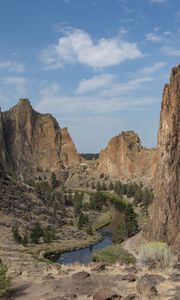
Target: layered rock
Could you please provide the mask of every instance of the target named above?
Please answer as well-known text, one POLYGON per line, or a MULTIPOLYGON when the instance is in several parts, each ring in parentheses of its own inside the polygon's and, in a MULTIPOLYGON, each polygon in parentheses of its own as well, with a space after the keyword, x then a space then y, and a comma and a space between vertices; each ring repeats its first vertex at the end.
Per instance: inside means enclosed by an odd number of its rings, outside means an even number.
POLYGON ((98 171, 102 173, 108 174, 112 177, 122 180, 130 180, 148 181, 152 178, 154 169, 155 161, 155 150, 142 147, 141 142, 137 134, 132 131, 127 131, 113 137, 110 141, 105 149, 101 151, 98 161, 98 171))
POLYGON ((1 113, 0 126, 0 150, 1 160, 4 161, 5 167, 9 166, 4 153, 7 152, 10 159, 13 171, 17 173, 26 174, 39 169, 53 171, 57 171, 65 167, 77 164, 80 162, 81 158, 77 152, 72 140, 66 129, 65 130, 60 128, 57 121, 49 114, 41 114, 34 111, 28 99, 21 99, 16 106, 15 106, 8 111, 1 113))
POLYGON ((149 239, 162 240, 173 246, 173 247, 176 252, 180 251, 180 65, 174 68, 173 67, 170 79, 170 83, 165 85, 163 95, 160 119, 160 126, 158 134, 157 165, 154 183, 154 191, 155 197, 150 212, 150 216, 148 225, 146 229, 145 236, 149 239))

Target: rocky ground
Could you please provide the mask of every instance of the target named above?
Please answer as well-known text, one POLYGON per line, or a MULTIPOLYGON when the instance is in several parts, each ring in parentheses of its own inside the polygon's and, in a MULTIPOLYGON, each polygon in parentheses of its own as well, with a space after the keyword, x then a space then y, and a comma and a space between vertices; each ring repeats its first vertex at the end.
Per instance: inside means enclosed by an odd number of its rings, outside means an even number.
POLYGON ((90 299, 94 300, 117 299, 157 299, 180 300, 180 265, 176 265, 176 268, 160 272, 141 269, 136 266, 126 266, 118 263, 113 265, 107 265, 99 263, 92 263, 86 266, 78 264, 62 266, 58 264, 49 264, 37 259, 22 246, 16 245, 12 239, 9 228, 1 226, 0 231, 0 256, 8 266, 8 274, 11 279, 11 288, 6 296, 1 299, 6 300, 10 299, 33 300, 37 299, 42 300, 63 300, 76 299, 83 300, 90 299))

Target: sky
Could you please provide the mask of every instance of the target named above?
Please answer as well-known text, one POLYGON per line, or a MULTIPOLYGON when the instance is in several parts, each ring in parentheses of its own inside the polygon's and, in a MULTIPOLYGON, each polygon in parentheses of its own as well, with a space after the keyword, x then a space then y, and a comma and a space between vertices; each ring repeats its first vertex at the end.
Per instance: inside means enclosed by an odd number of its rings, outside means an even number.
POLYGON ((51 113, 58 120, 60 127, 68 127, 70 133, 79 152, 98 152, 106 146, 111 137, 118 134, 122 131, 133 130, 138 133, 144 146, 149 147, 155 147, 157 142, 157 135, 163 87, 168 80, 171 68, 180 62, 180 0, 30 0, 0 0, 0 105, 3 112, 17 103, 19 98, 28 98, 35 109, 42 113, 51 113))

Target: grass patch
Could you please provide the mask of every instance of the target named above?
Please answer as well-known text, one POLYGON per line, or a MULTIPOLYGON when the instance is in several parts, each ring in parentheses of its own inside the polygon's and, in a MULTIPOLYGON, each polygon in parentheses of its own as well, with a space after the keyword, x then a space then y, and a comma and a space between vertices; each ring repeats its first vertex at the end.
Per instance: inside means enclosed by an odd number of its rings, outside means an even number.
POLYGON ((41 263, 50 264, 50 265, 54 263, 51 261, 51 260, 44 257, 38 257, 34 258, 37 259, 35 260, 41 263))
POLYGON ((148 218, 148 217, 147 213, 141 210, 137 209, 135 209, 137 223, 138 223, 139 228, 143 228, 147 222, 148 218))
POLYGON ((102 228, 103 227, 111 223, 111 216, 110 212, 105 212, 103 213, 98 217, 96 221, 93 225, 92 228, 93 226, 93 230, 95 230, 95 231, 102 228))
POLYGON ((130 264, 134 264, 136 261, 135 257, 133 256, 123 248, 121 244, 116 244, 111 246, 110 246, 102 250, 94 251, 93 254, 93 261, 100 262, 114 263, 118 261, 122 263, 130 264))
POLYGON ((171 250, 166 243, 162 242, 148 242, 150 243, 143 244, 139 249, 138 258, 138 262, 142 265, 151 265, 151 267, 163 269, 170 267, 175 263, 176 259, 171 250))

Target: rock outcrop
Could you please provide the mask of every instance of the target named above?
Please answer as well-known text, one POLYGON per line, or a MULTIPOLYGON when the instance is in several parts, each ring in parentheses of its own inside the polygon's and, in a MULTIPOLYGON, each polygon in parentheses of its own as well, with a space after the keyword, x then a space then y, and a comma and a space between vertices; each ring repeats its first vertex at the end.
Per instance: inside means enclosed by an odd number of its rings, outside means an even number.
POLYGON ((162 103, 160 119, 160 126, 158 136, 157 161, 157 167, 154 182, 154 191, 155 197, 149 213, 150 215, 149 222, 146 229, 145 236, 149 239, 162 240, 173 246, 173 248, 176 252, 180 251, 180 65, 172 69, 172 71, 169 84, 166 84, 164 89, 162 103))
POLYGON ((30 173, 38 169, 43 171, 47 170, 51 171, 58 171, 66 167, 78 164, 81 160, 80 156, 77 152, 73 142, 69 134, 66 129, 61 129, 59 126, 57 121, 49 114, 41 114, 34 111, 28 99, 20 99, 17 105, 16 105, 8 111, 0 113, 0 159, 8 170, 10 165, 15 173, 24 175, 25 174, 30 173))
POLYGON ((3 130, 3 126, 2 113, 0 109, 0 162, 3 164, 8 164, 8 157, 5 144, 3 130))
POLYGON ((155 162, 155 150, 142 147, 141 142, 137 134, 132 131, 127 131, 113 137, 110 141, 105 149, 101 151, 98 161, 97 169, 101 173, 109 174, 109 176, 116 179, 125 180, 130 180, 141 181, 146 183, 149 182, 153 175, 155 162))

